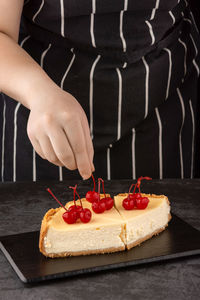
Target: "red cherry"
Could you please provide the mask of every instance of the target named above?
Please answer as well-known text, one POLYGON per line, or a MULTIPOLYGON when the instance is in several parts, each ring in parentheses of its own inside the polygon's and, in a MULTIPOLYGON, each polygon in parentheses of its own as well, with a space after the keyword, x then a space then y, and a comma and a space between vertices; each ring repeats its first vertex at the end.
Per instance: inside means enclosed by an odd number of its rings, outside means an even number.
POLYGON ((106 210, 110 210, 114 205, 114 200, 110 197, 104 197, 106 198, 102 198, 101 201, 104 201, 106 206, 106 210))
POLYGON ((93 182, 93 191, 89 191, 87 192, 85 197, 87 198, 85 199, 91 203, 95 201, 98 201, 99 197, 99 195, 96 191, 95 193, 95 185, 96 187, 95 179, 93 175, 93 174, 91 175, 93 182))
POLYGON ((104 186, 104 180, 102 178, 98 178, 98 192, 100 196, 100 183, 102 183, 103 192, 104 194, 104 198, 103 198, 100 200, 105 202, 106 210, 110 210, 114 205, 114 200, 110 197, 106 197, 104 186))
POLYGON ((122 203, 123 207, 127 210, 130 210, 134 209, 135 204, 135 200, 131 198, 125 198, 122 203))
POLYGON ((133 194, 133 193, 129 195, 129 197, 134 199, 141 198, 141 196, 142 198, 141 193, 137 193, 133 194))
POLYGON ((106 205, 104 199, 103 201, 101 200, 97 201, 96 201, 92 203, 92 208, 95 213, 103 213, 106 209, 106 205))
POLYGON ((146 197, 139 197, 141 198, 137 198, 136 201, 136 207, 139 209, 145 209, 147 206, 149 202, 149 199, 146 197))
POLYGON ((90 210, 86 208, 83 208, 82 202, 80 197, 76 189, 76 186, 75 188, 75 193, 77 194, 81 204, 81 207, 80 205, 76 205, 76 204, 72 206, 71 207, 72 211, 75 211, 78 216, 83 223, 87 223, 91 220, 92 214, 90 210))
POLYGON ((72 211, 76 212, 77 216, 77 220, 80 216, 79 217, 80 213, 82 210, 83 209, 82 206, 78 205, 73 205, 69 207, 68 210, 68 211, 72 211))
POLYGON ((86 208, 85 208, 83 209, 82 209, 79 215, 80 215, 80 220, 84 223, 88 223, 91 219, 92 214, 90 210, 86 208))
POLYGON ((68 210, 71 211, 71 210, 75 211, 79 211, 83 208, 79 205, 73 205, 69 207, 68 210))
POLYGON ((138 209, 145 209, 147 206, 149 202, 149 199, 146 197, 142 197, 140 188, 141 182, 141 180, 145 179, 146 180, 150 180, 153 178, 147 177, 139 177, 132 193, 130 193, 132 188, 134 184, 131 185, 129 189, 128 196, 128 197, 124 199, 122 205, 126 210, 130 210, 134 208, 135 205, 138 209), (136 188, 138 188, 139 193, 136 193, 136 188))
POLYGON ((75 211, 71 210, 72 211, 68 211, 64 212, 62 216, 64 221, 69 224, 72 224, 76 222, 77 218, 77 213, 75 211))
POLYGON ((93 201, 98 201, 99 196, 97 192, 93 191, 88 191, 86 194, 86 200, 90 202, 91 203, 95 202, 93 201))
POLYGON ((134 185, 135 184, 132 184, 129 189, 128 196, 127 197, 128 199, 132 199, 135 200, 135 199, 139 193, 137 193, 137 194, 133 192, 131 194, 131 190, 134 185))

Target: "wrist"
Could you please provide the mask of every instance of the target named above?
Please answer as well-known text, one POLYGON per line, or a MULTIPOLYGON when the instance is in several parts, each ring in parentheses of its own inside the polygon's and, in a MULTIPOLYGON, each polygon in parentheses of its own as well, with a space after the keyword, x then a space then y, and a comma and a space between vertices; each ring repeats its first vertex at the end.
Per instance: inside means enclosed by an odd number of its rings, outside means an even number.
POLYGON ((47 75, 46 78, 37 78, 30 80, 29 81, 29 82, 24 85, 24 88, 20 96, 20 102, 29 109, 31 110, 35 105, 45 103, 51 99, 54 94, 60 90, 60 89, 47 75))

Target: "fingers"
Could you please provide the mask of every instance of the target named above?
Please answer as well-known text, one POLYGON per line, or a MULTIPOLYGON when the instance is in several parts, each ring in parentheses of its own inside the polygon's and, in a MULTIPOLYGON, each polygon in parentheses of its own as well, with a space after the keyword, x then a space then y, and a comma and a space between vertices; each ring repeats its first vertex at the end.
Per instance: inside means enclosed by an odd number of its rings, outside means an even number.
POLYGON ((36 139, 32 138, 30 140, 33 147, 39 156, 40 156, 44 159, 46 159, 44 153, 43 153, 39 143, 36 139))
MULTIPOLYGON (((88 179, 91 175, 94 168, 92 163, 93 155, 93 147, 91 142, 89 138, 87 138, 87 143, 85 140, 85 134, 83 130, 82 125, 79 121, 72 125, 68 125, 65 131, 58 125, 60 124, 53 123, 43 127, 44 130, 37 134, 37 138, 33 135, 31 139, 32 144, 36 151, 41 157, 58 166, 64 166, 70 170, 74 170, 78 168, 80 174, 84 179, 88 179), (90 149, 90 153, 88 155, 88 149, 90 149)), ((30 133, 29 136, 30 139, 30 133)))
POLYGON ((95 170, 95 168, 93 162, 94 154, 94 150, 92 140, 90 134, 90 132, 87 118, 85 118, 87 117, 83 118, 83 129, 86 143, 87 151, 89 159, 91 166, 92 172, 96 171, 95 170))
POLYGON ((28 134, 33 146, 38 154, 43 158, 58 166, 64 166, 70 170, 74 170, 78 168, 80 175, 85 179, 89 178, 94 170, 93 160, 94 152, 92 141, 90 136, 90 132, 87 118, 83 110, 74 98, 70 98, 67 93, 67 102, 66 99, 66 95, 61 94, 60 101, 57 106, 43 107, 37 110, 37 106, 32 109, 29 118, 27 129, 28 134))
POLYGON ((73 151, 72 150, 67 137, 65 133, 62 129, 61 127, 54 126, 51 130, 49 134, 49 138, 51 142, 54 152, 61 163, 70 170, 74 170, 77 169, 77 166, 73 151))
POLYGON ((74 154, 78 170, 83 179, 87 179, 91 176, 92 170, 91 164, 87 151, 85 136, 81 122, 79 121, 75 123, 76 129, 76 131, 73 125, 69 126, 65 126, 64 129, 69 141, 71 147, 74 154))
POLYGON ((41 148, 45 158, 46 159, 50 162, 58 166, 63 166, 63 164, 59 159, 56 154, 53 148, 49 138, 45 135, 41 135, 38 137, 41 148))

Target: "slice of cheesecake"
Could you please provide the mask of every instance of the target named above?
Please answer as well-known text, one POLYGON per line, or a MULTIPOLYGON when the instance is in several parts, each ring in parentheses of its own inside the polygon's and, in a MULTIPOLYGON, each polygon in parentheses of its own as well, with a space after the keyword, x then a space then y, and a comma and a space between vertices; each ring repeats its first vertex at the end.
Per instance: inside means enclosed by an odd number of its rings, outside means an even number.
POLYGON ((130 249, 135 246, 157 234, 163 231, 166 227, 171 218, 170 209, 170 205, 169 201, 167 197, 163 195, 145 194, 140 194, 144 197, 148 197, 149 203, 146 209, 141 209, 125 210, 122 205, 122 202, 124 198, 128 197, 128 194, 124 193, 125 194, 119 194, 114 197, 115 205, 116 208, 125 222, 126 223, 125 228, 126 233, 125 236, 125 240, 126 248, 130 249))
MULTIPOLYGON (((93 212, 91 208, 91 204, 86 199, 82 199, 83 207, 88 208, 92 211, 92 219, 89 223, 83 223, 79 220, 73 224, 68 224, 63 220, 62 215, 65 211, 62 207, 55 209, 50 209, 45 215, 42 221, 39 244, 40 251, 47 257, 59 257, 83 255, 102 253, 106 253, 120 251, 125 249, 125 242, 124 244, 125 235, 124 231, 125 223, 118 212, 114 207, 110 210, 106 211, 102 214, 97 214, 93 212)), ((68 208, 75 203, 72 202, 68 202, 65 207, 68 208)))
MULTIPOLYGON (((170 205, 167 197, 163 195, 157 195, 143 194, 141 195, 149 198, 149 203, 146 209, 140 210, 141 209, 126 210, 122 207, 122 200, 128 196, 128 194, 119 194, 114 197, 115 207, 101 214, 94 213, 91 208, 91 204, 86 199, 82 199, 83 207, 88 208, 92 211, 92 220, 88 223, 83 223, 79 220, 73 224, 68 224, 63 220, 62 215, 65 211, 62 207, 54 209, 50 209, 45 215, 42 221, 39 244, 40 251, 47 257, 60 257, 93 254, 114 252, 129 249, 152 237, 165 229, 171 217, 170 212, 170 205)), ((65 207, 68 208, 75 203, 72 202, 68 202, 65 207)))

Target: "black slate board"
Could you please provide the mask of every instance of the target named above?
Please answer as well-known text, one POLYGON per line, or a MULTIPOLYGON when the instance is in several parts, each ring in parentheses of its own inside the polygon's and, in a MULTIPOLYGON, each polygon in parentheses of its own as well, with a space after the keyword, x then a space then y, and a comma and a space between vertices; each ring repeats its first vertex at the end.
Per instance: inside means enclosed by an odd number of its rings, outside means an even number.
POLYGON ((50 279, 60 278, 72 276, 80 274, 93 272, 130 266, 142 264, 151 262, 160 261, 192 255, 200 254, 200 232, 173 214, 172 218, 167 229, 159 235, 153 237, 153 238, 130 250, 108 254, 94 255, 52 259, 44 257, 39 251, 38 247, 39 235, 38 231, 0 237, 0 248, 19 277, 24 283, 38 282, 50 279))

